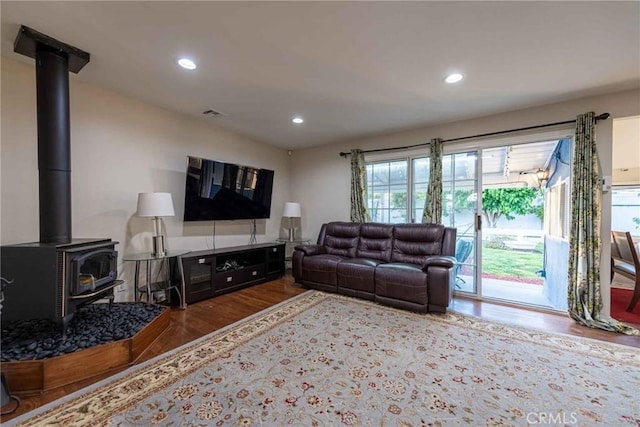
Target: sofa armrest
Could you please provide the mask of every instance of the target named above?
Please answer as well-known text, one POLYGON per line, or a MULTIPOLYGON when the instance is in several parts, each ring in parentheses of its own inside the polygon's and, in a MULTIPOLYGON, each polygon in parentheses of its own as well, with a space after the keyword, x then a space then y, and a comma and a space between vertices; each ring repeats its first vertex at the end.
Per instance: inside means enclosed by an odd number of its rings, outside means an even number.
POLYGON ((426 272, 429 266, 437 266, 442 267, 451 268, 455 266, 457 262, 455 258, 450 256, 431 256, 426 258, 422 266, 422 270, 426 272))
POLYGON ((326 252, 325 247, 320 245, 314 244, 310 244, 306 245, 299 245, 294 248, 296 251, 300 251, 304 253, 305 256, 310 256, 322 254, 326 254, 326 252))
POLYGON ((307 244, 305 245, 299 245, 295 247, 292 256, 292 274, 296 283, 301 283, 302 279, 302 272, 303 258, 306 256, 311 256, 315 255, 326 254, 326 250, 324 246, 315 244, 307 244))
POLYGON ((423 264, 422 270, 427 273, 427 289, 429 301, 429 311, 438 312, 445 312, 451 301, 453 294, 453 290, 455 286, 455 275, 454 268, 457 263, 455 258, 450 256, 432 256, 427 258, 423 264))

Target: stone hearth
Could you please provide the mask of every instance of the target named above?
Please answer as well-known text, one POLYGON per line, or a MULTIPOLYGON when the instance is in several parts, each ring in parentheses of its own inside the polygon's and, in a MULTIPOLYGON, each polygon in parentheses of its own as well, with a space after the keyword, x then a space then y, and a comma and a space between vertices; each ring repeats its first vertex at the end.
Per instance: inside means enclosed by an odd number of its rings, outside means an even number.
POLYGON ((6 375, 10 389, 14 392, 26 394, 48 390, 125 367, 136 361, 141 355, 170 324, 170 310, 165 307, 140 303, 114 303, 110 310, 107 304, 93 304, 82 307, 75 315, 68 327, 65 338, 55 322, 47 320, 9 322, 2 325, 2 347, 0 355, 2 363, 2 372, 6 375))

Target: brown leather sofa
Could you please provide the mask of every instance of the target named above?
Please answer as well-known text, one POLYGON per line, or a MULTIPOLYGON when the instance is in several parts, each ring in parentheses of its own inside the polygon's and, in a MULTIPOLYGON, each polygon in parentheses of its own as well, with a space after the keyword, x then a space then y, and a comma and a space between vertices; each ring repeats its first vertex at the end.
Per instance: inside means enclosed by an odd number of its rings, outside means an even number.
POLYGON ((456 229, 434 224, 395 224, 333 222, 322 225, 316 245, 300 245, 295 248, 292 260, 293 275, 296 282, 310 288, 372 300, 395 307, 421 312, 445 312, 451 300, 454 286, 454 278, 456 229))

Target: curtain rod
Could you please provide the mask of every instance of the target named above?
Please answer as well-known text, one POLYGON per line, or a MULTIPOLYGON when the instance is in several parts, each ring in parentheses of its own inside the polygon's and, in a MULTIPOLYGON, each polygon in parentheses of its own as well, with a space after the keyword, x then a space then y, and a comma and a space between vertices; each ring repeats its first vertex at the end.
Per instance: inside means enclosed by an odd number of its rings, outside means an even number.
MULTIPOLYGON (((541 128, 549 127, 567 124, 575 123, 576 119, 572 120, 558 122, 532 126, 506 130, 469 136, 462 137, 443 140, 442 142, 452 142, 478 138, 498 135, 541 128)), ((363 153, 380 152, 398 150, 403 150, 421 146, 426 146, 430 144, 430 142, 398 147, 384 148, 380 149, 364 150, 363 153)), ((605 120, 610 117, 610 113, 603 113, 595 117, 596 121, 601 120, 605 120)), ((351 152, 339 152, 340 156, 345 157, 349 156, 351 152)))

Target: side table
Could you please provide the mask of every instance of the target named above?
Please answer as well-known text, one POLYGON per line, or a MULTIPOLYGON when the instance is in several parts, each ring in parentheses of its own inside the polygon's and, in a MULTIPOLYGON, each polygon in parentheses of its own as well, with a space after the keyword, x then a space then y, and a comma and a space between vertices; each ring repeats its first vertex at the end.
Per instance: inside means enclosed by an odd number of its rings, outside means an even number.
POLYGON ((164 256, 157 256, 149 252, 128 254, 123 256, 123 261, 128 262, 135 262, 134 297, 136 302, 140 301, 140 296, 146 293, 147 297, 147 302, 151 303, 152 297, 155 293, 175 290, 178 295, 179 301, 179 308, 186 309, 185 290, 185 282, 182 261, 182 256, 191 252, 191 250, 168 250, 164 256), (166 280, 157 282, 152 282, 152 262, 158 261, 164 264, 161 268, 165 268, 166 280), (171 269, 171 261, 176 262, 179 274, 179 286, 173 284, 171 269), (139 283, 140 265, 142 262, 146 262, 146 283, 141 287, 139 283))
POLYGON ((311 241, 311 239, 305 238, 294 238, 292 241, 287 238, 279 238, 275 240, 279 243, 285 243, 285 268, 291 271, 292 267, 292 254, 295 246, 305 244, 309 244, 311 241))

